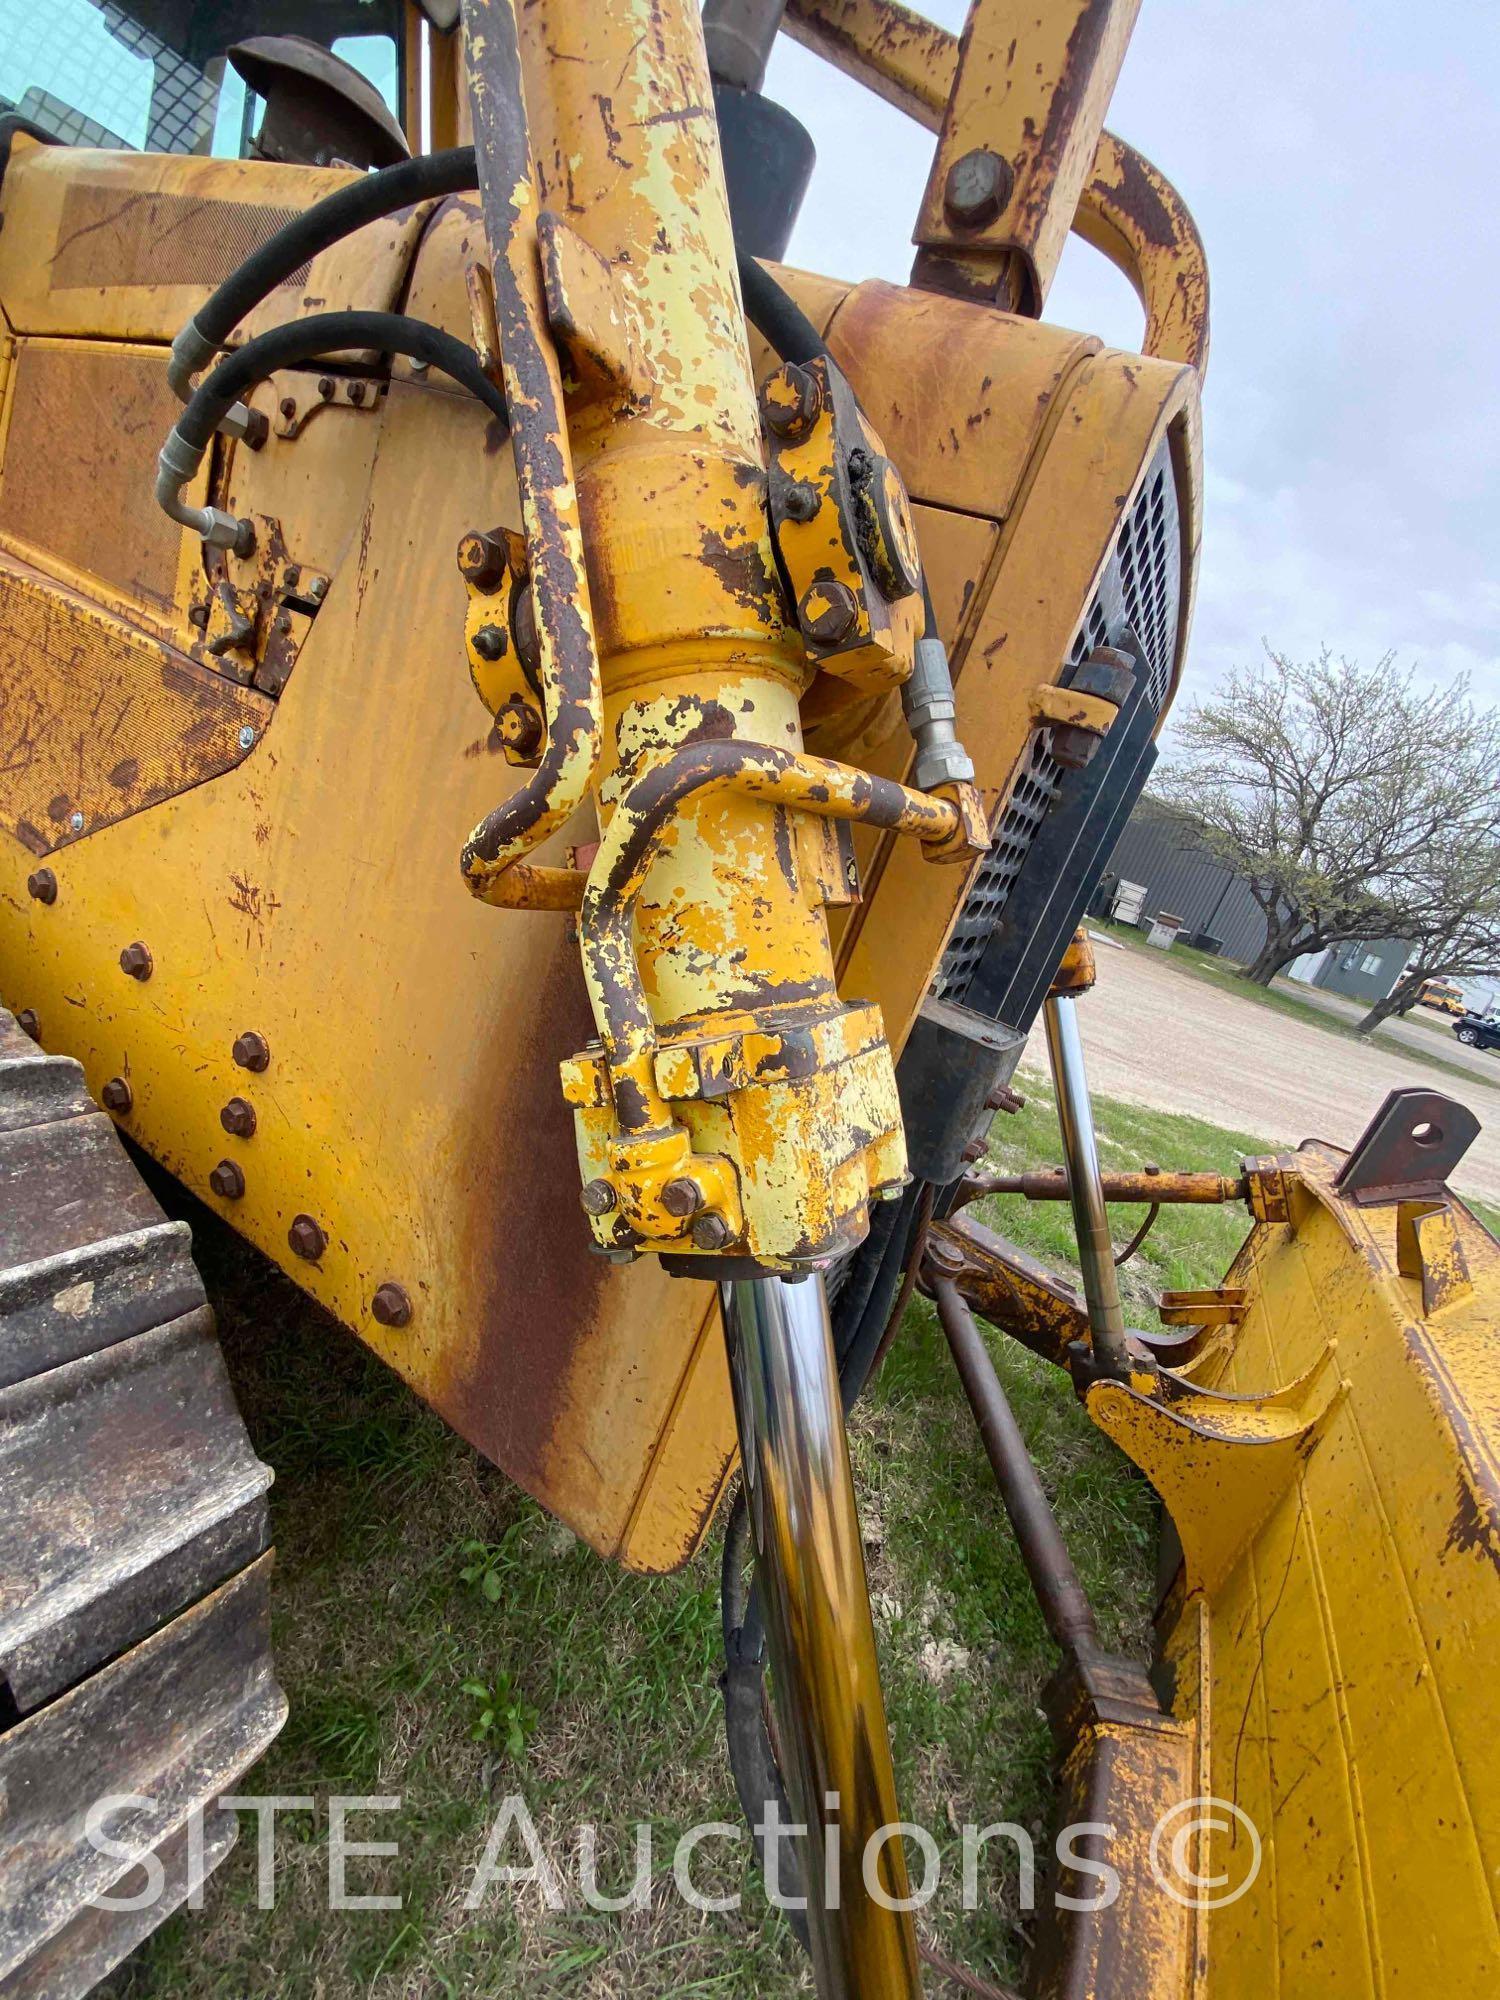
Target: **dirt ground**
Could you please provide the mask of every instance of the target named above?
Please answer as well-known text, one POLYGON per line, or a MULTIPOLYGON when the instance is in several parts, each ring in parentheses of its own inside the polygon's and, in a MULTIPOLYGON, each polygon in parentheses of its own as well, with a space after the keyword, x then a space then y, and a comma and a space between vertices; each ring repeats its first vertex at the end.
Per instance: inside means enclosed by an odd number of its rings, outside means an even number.
MULTIPOLYGON (((1273 1144, 1294 1144, 1312 1136, 1351 1145, 1392 1088, 1414 1084, 1461 1100, 1480 1118, 1483 1128, 1453 1180, 1457 1191, 1500 1202, 1500 1087, 1445 1075, 1384 1045, 1362 1046, 1186 977, 1163 957, 1097 944, 1098 984, 1079 1009, 1092 1090, 1260 1135, 1273 1144)), ((1045 1042, 1040 1021, 1025 1050, 1025 1065, 1046 1068, 1045 1042)))

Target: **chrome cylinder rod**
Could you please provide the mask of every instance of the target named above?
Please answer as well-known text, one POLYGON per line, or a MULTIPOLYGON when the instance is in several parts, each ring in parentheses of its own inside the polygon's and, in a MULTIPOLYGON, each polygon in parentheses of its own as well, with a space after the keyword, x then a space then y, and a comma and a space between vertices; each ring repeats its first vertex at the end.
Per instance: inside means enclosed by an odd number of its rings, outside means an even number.
POLYGON ((1123 1372, 1127 1361, 1126 1335, 1075 1003, 1071 995, 1051 995, 1045 1002, 1044 1019, 1086 1303, 1096 1363, 1109 1372, 1123 1372))
POLYGON ((823 1281, 811 1276, 795 1283, 772 1278, 727 1283, 723 1299, 746 1490, 770 1648, 785 1778, 793 1812, 806 1832, 797 1839, 818 1994, 825 2000, 912 2000, 922 1993, 911 1911, 887 1907, 911 1896, 900 1834, 899 1815, 860 1533, 823 1281), (877 1895, 866 1887, 866 1854, 877 1895))

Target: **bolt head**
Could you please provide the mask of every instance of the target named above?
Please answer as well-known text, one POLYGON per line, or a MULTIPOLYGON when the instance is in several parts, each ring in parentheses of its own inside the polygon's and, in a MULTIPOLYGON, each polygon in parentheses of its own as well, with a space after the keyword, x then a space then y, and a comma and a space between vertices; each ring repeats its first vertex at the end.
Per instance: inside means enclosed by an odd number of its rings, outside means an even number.
POLYGON ((997 219, 1009 201, 1014 184, 1014 172, 1009 161, 986 148, 976 148, 960 157, 948 171, 944 193, 944 205, 950 219, 965 227, 976 228, 985 226, 997 219))
POLYGON ((372 1298, 371 1307, 372 1316, 380 1325, 397 1328, 406 1326, 411 1320, 413 1307, 410 1298, 403 1287, 392 1281, 385 1281, 378 1287, 372 1298))
POLYGON ((536 709, 524 701, 513 699, 502 704, 495 714, 496 727, 504 746, 520 757, 530 757, 540 746, 544 733, 543 719, 536 709))
POLYGON ((153 958, 148 948, 143 942, 137 941, 126 946, 120 953, 119 962, 122 972, 142 983, 150 979, 153 969, 153 958))
POLYGON ((704 1193, 699 1184, 690 1177, 681 1177, 667 1183, 660 1194, 661 1205, 667 1214, 681 1218, 686 1218, 696 1214, 704 1205, 704 1193))
POLYGON ((269 1067, 270 1055, 269 1046, 264 1036, 255 1031, 244 1031, 235 1040, 232 1046, 232 1057, 237 1066, 256 1073, 265 1071, 269 1067))
POLYGON ((286 419, 292 419, 297 413, 297 404, 295 398, 287 395, 279 401, 279 410, 282 417, 286 419))
POLYGON ((617 1203, 616 1191, 609 1181, 595 1178, 583 1187, 580 1198, 585 1213, 597 1218, 613 1211, 617 1203))
POLYGON ((254 1106, 246 1099, 237 1096, 230 1099, 222 1108, 220 1114, 221 1125, 226 1132, 234 1136, 248 1138, 254 1135, 257 1122, 254 1106))
POLYGON ((1052 755, 1058 764, 1067 769, 1081 770, 1090 763, 1099 748, 1102 739, 1096 733, 1073 724, 1060 724, 1053 727, 1051 734, 1052 755))
POLYGON ((484 661, 495 662, 503 657, 508 647, 508 635, 503 627, 495 623, 488 623, 476 629, 471 642, 475 654, 484 661))
POLYGON ((466 533, 458 543, 457 560, 460 573, 469 584, 480 591, 492 591, 499 585, 505 574, 507 563, 505 545, 495 534, 477 530, 466 533))
POLYGON ((334 392, 334 384, 331 378, 325 376, 320 378, 317 385, 319 397, 326 401, 331 398, 334 392))
POLYGON ((804 595, 798 607, 799 620, 806 636, 820 646, 833 646, 845 639, 857 624, 858 608, 852 591, 839 580, 815 582, 804 595))
POLYGON ((100 1101, 105 1109, 117 1115, 129 1114, 133 1104, 133 1092, 130 1084, 125 1078, 117 1076, 109 1079, 104 1085, 100 1094, 100 1101))
POLYGON ((699 1251, 714 1252, 723 1248, 730 1242, 732 1234, 729 1223, 722 1214, 714 1210, 705 1210, 697 1216, 692 1227, 692 1240, 699 1251))
POLYGON ((357 407, 364 404, 366 397, 366 384, 357 381, 350 384, 348 392, 348 397, 350 404, 357 407))
POLYGON ((32 899, 46 905, 53 905, 57 898, 58 888, 56 876, 53 871, 42 867, 28 876, 27 885, 28 892, 32 899))
POLYGON ((880 1202, 899 1201, 905 1192, 907 1183, 902 1180, 894 1180, 876 1185, 871 1189, 871 1199, 880 1202))
POLYGON ((216 1195, 225 1200, 237 1200, 243 1197, 245 1190, 245 1176, 236 1162, 221 1159, 211 1171, 209 1177, 209 1186, 216 1195))
POLYGON ((256 739, 256 732, 253 725, 245 724, 239 729, 238 738, 239 747, 243 750, 247 750, 252 747, 256 739))
POLYGON ((76 833, 82 831, 85 825, 85 815, 80 811, 75 810, 70 816, 69 825, 71 830, 76 833))
POLYGON ((782 510, 786 519, 799 523, 809 522, 816 515, 819 505, 818 491, 809 481, 796 481, 788 487, 782 500, 782 510))
POLYGON ((768 378, 761 391, 761 410, 767 428, 777 437, 786 442, 793 442, 805 436, 816 422, 822 407, 822 391, 816 378, 809 370, 795 363, 786 363, 768 378))
POLYGON ((309 1261, 317 1261, 323 1254, 327 1246, 327 1235, 315 1219, 305 1214, 299 1214, 293 1220, 288 1232, 288 1242, 295 1254, 309 1261))
POLYGON ((34 1041, 40 1041, 40 1034, 38 1018, 34 1010, 25 1008, 18 1011, 15 1017, 17 1026, 34 1041))

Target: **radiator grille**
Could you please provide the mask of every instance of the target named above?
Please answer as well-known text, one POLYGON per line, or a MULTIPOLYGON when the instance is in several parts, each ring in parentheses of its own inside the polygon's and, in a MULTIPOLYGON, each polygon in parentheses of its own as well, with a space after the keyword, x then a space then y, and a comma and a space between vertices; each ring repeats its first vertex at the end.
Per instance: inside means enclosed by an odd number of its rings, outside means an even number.
MULTIPOLYGON (((1171 683, 1176 644, 1180 587, 1180 550, 1176 486, 1165 438, 1122 525, 1109 561, 1080 623, 1067 658, 1075 665, 1096 647, 1117 642, 1127 630, 1147 669, 1146 697, 1153 711, 1160 712, 1171 683)), ((1034 840, 1059 793, 1062 774, 1051 754, 1050 731, 1032 733, 1021 774, 944 954, 933 989, 941 997, 961 1003, 999 922, 1034 840)))

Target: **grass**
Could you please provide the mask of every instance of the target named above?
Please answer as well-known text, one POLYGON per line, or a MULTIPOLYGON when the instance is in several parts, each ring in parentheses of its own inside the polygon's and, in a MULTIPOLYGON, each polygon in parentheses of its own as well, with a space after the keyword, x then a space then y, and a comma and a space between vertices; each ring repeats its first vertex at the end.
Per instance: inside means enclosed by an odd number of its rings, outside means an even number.
MULTIPOLYGON (((171 1205, 189 1217, 253 1441, 275 1470, 276 1654, 292 1717, 246 1791, 315 1796, 320 1809, 282 1816, 275 1908, 256 1908, 253 1827, 208 1886, 204 1910, 173 1917, 101 1991, 117 2000, 259 2000, 261 1996, 587 1995, 591 1999, 806 1995, 812 1982, 784 1919, 770 1911, 743 1846, 705 1844, 695 1871, 705 1887, 744 1894, 740 1911, 700 1915, 673 1893, 669 1862, 678 1831, 701 1820, 739 1821, 721 1739, 716 1543, 674 1578, 645 1580, 606 1566, 477 1456, 271 1266, 178 1190, 171 1205), (500 1799, 520 1792, 570 1889, 566 1908, 549 1912, 531 1890, 501 1891, 475 1912, 462 1903, 500 1799), (351 1839, 398 1841, 399 1857, 351 1861, 351 1891, 402 1896, 399 1910, 329 1911, 327 1797, 334 1792, 400 1795, 400 1810, 351 1822, 351 1839), (571 1828, 598 1823, 601 1887, 622 1890, 633 1874, 635 1821, 656 1831, 647 1906, 603 1914, 582 1902, 571 1828)), ((922 1921, 941 1950, 996 1979, 1016 1977, 1028 1942, 1011 1850, 992 1843, 982 1909, 960 1910, 957 1859, 962 1823, 1010 1819, 1032 1827, 1044 1854, 1050 1817, 1049 1743, 1037 1695, 1056 1663, 930 1306, 919 1300, 851 1431, 903 1807, 939 1840, 946 1886, 922 1921)), ((1081 1413, 1063 1376, 991 1334, 999 1367, 1111 1646, 1146 1655, 1157 1509, 1148 1488, 1081 1413)), ((1147 1325, 1156 1287, 1214 1283, 1247 1227, 1242 1212, 1170 1209, 1125 1277, 1131 1319, 1147 1325)), ((1106 1165, 1177 1164, 1230 1169, 1258 1140, 1101 1098, 1095 1108, 1106 1165)), ((1008 1168, 1056 1160, 1055 1121, 1045 1081, 1026 1077, 1026 1109, 997 1123, 993 1163, 1008 1168)), ((981 1205, 991 1225, 1071 1273, 1066 1209, 1006 1199, 981 1205)), ((1119 1241, 1137 1218, 1118 1212, 1119 1241)))
MULTIPOLYGON (((1149 945, 1139 928, 1090 918, 1088 927, 1134 950, 1152 953, 1155 957, 1241 1001, 1274 1011, 1344 1040, 1371 1047, 1373 1038, 1357 1035, 1354 1023, 1286 989, 1285 983, 1265 989, 1242 978, 1235 962, 1207 953, 1179 941, 1164 953, 1149 945)), ((1430 1050, 1412 1045, 1407 1039, 1385 1036, 1374 1045, 1397 1049, 1413 1061, 1472 1082, 1473 1071, 1439 1053, 1437 1046, 1430 1050)), ((1374 1033, 1379 1039, 1384 1023, 1374 1033)), ((1434 1021, 1421 1024, 1436 1027, 1434 1021)))

